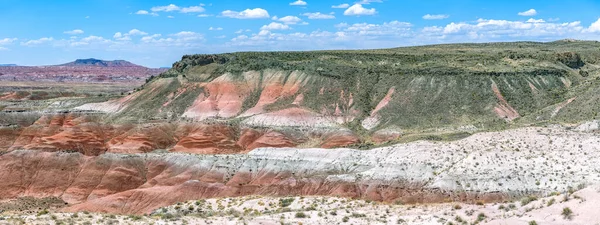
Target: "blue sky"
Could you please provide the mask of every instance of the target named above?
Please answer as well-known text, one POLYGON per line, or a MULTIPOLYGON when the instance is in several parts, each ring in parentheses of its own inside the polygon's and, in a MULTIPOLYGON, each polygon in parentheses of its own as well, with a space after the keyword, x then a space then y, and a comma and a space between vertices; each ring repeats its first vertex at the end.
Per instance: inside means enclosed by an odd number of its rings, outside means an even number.
POLYGON ((502 1, 476 0, 300 0, 256 0, 252 1, 232 0, 209 1, 107 0, 0 0, 0 64, 47 65, 63 63, 79 58, 124 59, 149 67, 169 66, 184 54, 247 51, 387 48, 402 46, 465 42, 528 41, 550 41, 567 38, 591 40, 600 40, 600 0, 506 0, 502 1))

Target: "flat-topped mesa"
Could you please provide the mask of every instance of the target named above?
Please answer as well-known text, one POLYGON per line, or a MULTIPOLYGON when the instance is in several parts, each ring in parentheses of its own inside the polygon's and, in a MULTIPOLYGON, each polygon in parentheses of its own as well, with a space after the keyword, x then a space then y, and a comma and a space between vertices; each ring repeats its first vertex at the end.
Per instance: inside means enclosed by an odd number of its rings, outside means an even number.
POLYGON ((68 63, 59 65, 60 66, 70 66, 74 67, 81 66, 88 66, 107 67, 142 67, 142 66, 134 64, 130 62, 123 60, 116 60, 110 61, 91 58, 87 59, 78 59, 73 62, 68 63))

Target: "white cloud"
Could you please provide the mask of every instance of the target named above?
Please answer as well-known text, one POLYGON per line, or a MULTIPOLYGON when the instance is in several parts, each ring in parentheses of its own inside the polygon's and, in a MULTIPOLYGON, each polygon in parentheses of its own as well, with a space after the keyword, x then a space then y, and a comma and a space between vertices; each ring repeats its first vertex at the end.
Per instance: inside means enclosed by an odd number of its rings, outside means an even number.
POLYGON ((83 30, 79 29, 74 29, 76 30, 67 31, 63 32, 66 34, 75 35, 83 34, 84 32, 83 30))
POLYGON ((143 42, 149 42, 156 38, 158 38, 162 36, 161 34, 153 34, 153 35, 141 37, 143 38, 139 39, 143 42))
POLYGON ((149 12, 145 10, 140 10, 138 11, 134 14, 141 15, 147 15, 158 16, 158 14, 154 12, 149 12))
POLYGON ((597 32, 600 33, 600 17, 598 20, 591 24, 591 26, 584 31, 588 32, 595 33, 597 32))
POLYGON ((297 1, 290 3, 290 5, 297 6, 304 6, 308 4, 304 1, 302 0, 297 0, 297 1))
POLYGON ((0 51, 4 51, 9 50, 9 49, 5 47, 1 47, 0 45, 0 51))
POLYGON ((356 3, 358 4, 369 4, 374 2, 379 3, 384 2, 381 0, 361 0, 356 3))
POLYGON ((196 17, 209 17, 213 15, 205 14, 200 14, 196 17))
POLYGON ((537 11, 534 9, 530 9, 528 10, 523 12, 519 12, 518 15, 523 16, 533 16, 537 15, 537 11))
POLYGON ((236 30, 235 34, 240 34, 246 32, 252 32, 250 31, 252 30, 248 29, 243 30, 245 29, 241 29, 237 31, 236 30))
POLYGON ((210 27, 209 30, 212 31, 220 31, 224 29, 220 27, 219 27, 210 27))
POLYGON ((309 18, 307 19, 335 19, 335 16, 331 14, 325 14, 318 12, 314 13, 305 13, 301 15, 303 15, 309 18))
POLYGON ((180 10, 181 13, 200 13, 205 11, 205 9, 203 7, 199 6, 192 6, 190 7, 185 7, 180 10))
POLYGON ((430 15, 432 14, 427 14, 422 17, 422 18, 426 20, 438 20, 445 19, 449 18, 449 15, 442 14, 430 15))
POLYGON ((110 43, 110 40, 103 38, 103 37, 91 35, 91 36, 86 37, 81 39, 78 44, 80 45, 83 43, 91 44, 106 43, 110 43))
POLYGON ((247 9, 241 12, 234 11, 230 10, 226 10, 221 13, 222 16, 231 18, 242 19, 255 19, 270 18, 269 13, 265 10, 261 8, 256 8, 254 9, 247 9))
POLYGON ((150 36, 146 36, 141 39, 143 43, 149 46, 158 47, 196 47, 201 45, 204 40, 204 36, 201 34, 189 31, 183 31, 173 34, 168 35, 169 37, 164 38, 159 34, 155 34, 150 36))
POLYGON ((182 9, 180 7, 173 4, 169 4, 171 5, 163 6, 156 6, 151 8, 151 11, 158 12, 164 11, 165 12, 178 11, 182 9))
POLYGON ((343 31, 351 33, 351 35, 356 36, 370 36, 374 37, 379 36, 386 36, 390 35, 397 36, 402 36, 409 35, 411 31, 413 24, 407 22, 393 21, 389 22, 386 22, 382 24, 378 24, 358 23, 350 25, 346 24, 336 26, 343 29, 343 31))
POLYGON ((5 39, 0 39, 0 45, 6 45, 11 44, 18 39, 16 38, 3 38, 5 39))
POLYGON ((261 30, 286 30, 291 28, 287 25, 280 23, 275 22, 271 22, 269 25, 265 25, 261 27, 261 30))
POLYGON ((38 45, 50 42, 54 40, 52 37, 45 37, 35 40, 30 40, 26 42, 21 42, 21 45, 26 46, 31 46, 38 45))
POLYGON ((546 21, 542 19, 537 19, 531 18, 529 19, 525 22, 532 23, 545 23, 546 21))
POLYGON ((376 9, 374 8, 368 9, 363 7, 362 4, 354 4, 354 5, 345 10, 344 15, 349 16, 354 16, 369 15, 373 15, 377 13, 376 9))
POLYGON ((166 6, 158 6, 152 7, 150 10, 154 13, 151 13, 145 10, 140 10, 135 14, 146 15, 152 15, 156 16, 159 15, 153 12, 177 12, 177 11, 181 13, 200 13, 205 11, 205 10, 202 6, 204 5, 197 6, 181 7, 174 4, 170 4, 166 6))
POLYGON ((131 35, 147 35, 147 33, 139 30, 137 29, 133 29, 131 30, 126 34, 131 35))
POLYGON ((333 5, 332 8, 341 9, 345 9, 349 7, 350 7, 350 5, 346 3, 338 5, 333 5))
POLYGON ((494 20, 480 19, 475 22, 468 22, 451 23, 443 27, 427 27, 423 29, 421 35, 425 38, 433 38, 439 41, 442 40, 448 41, 452 40, 456 42, 465 42, 466 39, 471 42, 488 41, 505 41, 526 40, 549 41, 567 38, 583 38, 584 28, 579 21, 567 23, 553 23, 534 21, 522 21, 494 20))
POLYGON ((113 35, 113 39, 120 41, 129 41, 131 40, 131 36, 142 36, 147 35, 147 33, 139 30, 137 29, 133 29, 126 33, 117 32, 113 35))
POLYGON ((276 20, 282 22, 286 24, 296 24, 301 22, 303 21, 299 18, 295 16, 287 16, 280 18, 274 17, 273 20, 276 20))

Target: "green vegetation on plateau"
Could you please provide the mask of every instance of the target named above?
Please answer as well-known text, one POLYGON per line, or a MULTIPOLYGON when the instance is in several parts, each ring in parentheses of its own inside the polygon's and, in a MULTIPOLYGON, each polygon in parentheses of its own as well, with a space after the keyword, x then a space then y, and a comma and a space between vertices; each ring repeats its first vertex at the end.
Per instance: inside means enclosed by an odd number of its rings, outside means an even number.
MULTIPOLYGON (((437 45, 376 50, 289 52, 245 52, 211 55, 187 55, 173 65, 172 69, 148 81, 142 91, 147 91, 157 80, 162 80, 164 91, 153 96, 160 99, 135 105, 136 112, 161 116, 165 110, 158 111, 166 95, 175 91, 182 82, 208 82, 226 74, 231 74, 243 81, 242 73, 252 71, 263 73, 270 71, 283 71, 281 80, 285 83, 289 75, 296 71, 302 72, 306 82, 301 91, 305 98, 302 106, 316 112, 333 114, 337 106, 342 108, 343 113, 358 112, 356 121, 345 125, 359 131, 360 121, 368 116, 391 88, 395 90, 391 100, 379 113, 382 122, 376 128, 381 129, 393 125, 406 129, 419 129, 452 126, 473 125, 480 128, 489 128, 505 126, 507 121, 493 111, 501 101, 491 87, 497 86, 502 96, 521 116, 511 124, 551 121, 571 123, 598 118, 600 109, 600 43, 596 42, 566 40, 546 43, 527 42, 437 45), (557 113, 553 113, 557 106, 573 97, 577 98, 557 113), (350 105, 348 100, 351 95, 353 101, 350 105)), ((178 116, 182 114, 185 106, 190 106, 194 99, 192 94, 170 106, 179 108, 165 111, 178 116)), ((265 108, 269 110, 287 108, 294 98, 283 98, 265 108)), ((251 107, 258 99, 261 89, 251 95, 244 101, 244 109, 251 107)))

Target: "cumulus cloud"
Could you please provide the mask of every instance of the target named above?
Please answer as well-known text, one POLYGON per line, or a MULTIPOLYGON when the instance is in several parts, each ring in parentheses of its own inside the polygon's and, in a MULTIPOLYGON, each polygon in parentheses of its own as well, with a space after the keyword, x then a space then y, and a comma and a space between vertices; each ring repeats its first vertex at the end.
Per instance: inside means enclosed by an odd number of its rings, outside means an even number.
POLYGON ((268 18, 270 17, 268 11, 261 8, 256 8, 254 9, 247 9, 243 11, 239 12, 230 10, 226 10, 221 13, 222 16, 231 18, 242 19, 257 19, 268 18))
POLYGON ((172 4, 165 6, 156 6, 151 8, 151 11, 158 12, 160 12, 165 11, 163 12, 179 11, 181 8, 179 6, 172 4))
POLYGON ((129 41, 131 40, 131 36, 143 36, 149 34, 147 33, 137 29, 133 29, 125 33, 117 32, 113 35, 113 39, 120 41, 129 41))
POLYGON ((308 17, 308 19, 335 19, 335 16, 332 14, 325 14, 318 12, 314 13, 305 13, 301 15, 308 17))
POLYGON ((149 12, 145 10, 139 10, 134 14, 141 15, 145 15, 158 16, 158 14, 154 12, 149 12))
POLYGON ((146 36, 141 39, 142 42, 151 46, 164 47, 196 47, 201 45, 204 40, 204 36, 198 33, 190 31, 183 31, 173 34, 169 34, 168 37, 163 37, 159 34, 155 34, 150 36, 146 36))
POLYGON ((151 8, 152 13, 149 12, 145 10, 140 10, 135 14, 146 15, 152 15, 156 16, 159 15, 153 12, 170 12, 191 13, 200 13, 205 11, 202 4, 198 6, 181 7, 174 4, 169 4, 171 5, 163 6, 156 6, 151 8))
POLYGON ((307 5, 307 2, 306 2, 302 0, 296 0, 298 1, 291 2, 290 5, 297 6, 303 6, 307 5))
POLYGON ((349 7, 350 7, 350 5, 346 3, 343 4, 335 5, 332 6, 332 8, 341 9, 345 9, 349 7))
POLYGON ((26 46, 33 46, 42 44, 50 42, 54 40, 54 38, 50 37, 45 37, 38 39, 34 40, 30 40, 26 42, 21 42, 21 45, 26 46))
POLYGON ((75 35, 83 34, 84 32, 83 30, 79 29, 74 29, 76 30, 67 31, 63 32, 66 34, 75 35))
POLYGON ((376 9, 374 8, 368 9, 363 7, 362 4, 354 4, 354 5, 345 10, 344 15, 349 16, 354 16, 369 15, 373 15, 377 13, 376 9))
POLYGON ((595 32, 600 33, 600 17, 598 20, 591 24, 591 26, 585 30, 586 32, 597 33, 595 32))
POLYGON ((16 38, 3 38, 5 39, 0 39, 0 45, 6 45, 11 44, 18 39, 16 38))
POLYGON ((293 16, 286 16, 281 18, 275 17, 273 17, 273 20, 276 20, 282 22, 286 24, 296 24, 302 22, 302 21, 299 17, 293 16))
POLYGON ((449 18, 449 15, 442 14, 430 15, 432 14, 427 14, 422 17, 422 18, 426 20, 438 20, 445 19, 449 18))
POLYGON ((139 30, 137 29, 133 29, 131 30, 126 34, 131 35, 145 35, 148 33, 139 30))
POLYGON ((475 22, 467 22, 451 23, 441 27, 436 26, 423 28, 422 33, 422 38, 434 38, 438 41, 443 40, 447 41, 451 40, 464 42, 466 38, 473 42, 486 41, 500 41, 523 40, 527 40, 548 41, 567 38, 582 38, 585 28, 582 26, 580 21, 576 21, 567 23, 553 23, 537 21, 518 21, 502 20, 480 19, 475 22))
POLYGON ((531 18, 525 22, 532 23, 545 23, 546 21, 542 19, 538 19, 531 18))
POLYGON ((533 16, 537 15, 537 11, 534 9, 530 9, 528 10, 523 12, 519 12, 518 15, 523 16, 533 16))
POLYGON ((287 30, 291 28, 288 25, 280 23, 275 22, 271 22, 270 24, 262 26, 261 29, 262 30, 287 30))
POLYGON ((219 27, 210 27, 209 30, 212 31, 220 31, 224 29, 220 27, 219 27))
POLYGON ((384 2, 381 0, 361 0, 356 3, 361 4, 369 4, 374 2, 379 3, 384 2))
POLYGON ((191 6, 189 7, 185 7, 180 10, 181 13, 200 13, 205 11, 205 9, 203 7, 199 6, 191 6))

